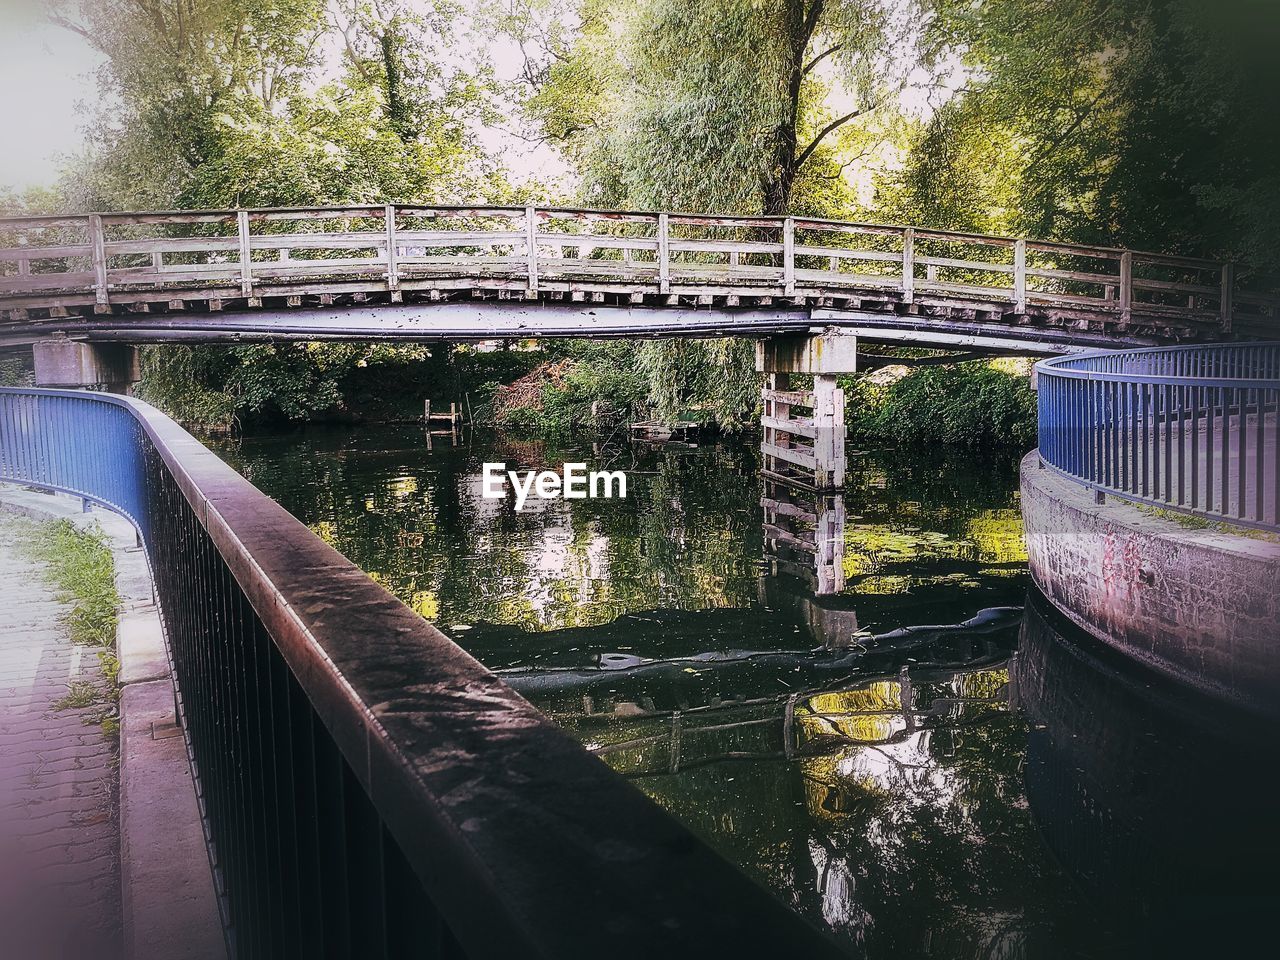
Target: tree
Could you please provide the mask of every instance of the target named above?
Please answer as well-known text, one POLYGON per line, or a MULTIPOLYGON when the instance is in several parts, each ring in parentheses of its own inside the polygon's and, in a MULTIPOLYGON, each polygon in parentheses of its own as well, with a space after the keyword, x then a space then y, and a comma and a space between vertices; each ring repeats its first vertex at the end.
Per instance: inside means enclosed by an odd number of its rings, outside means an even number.
POLYGON ((932 44, 959 52, 968 72, 967 86, 926 124, 912 146, 905 172, 881 194, 886 207, 901 217, 933 225, 1152 249, 1247 262, 1259 278, 1280 276, 1280 250, 1268 226, 1280 209, 1280 108, 1274 94, 1280 83, 1274 51, 1280 36, 1280 16, 1273 5, 1252 0, 998 0, 939 0, 930 28, 932 44))
MULTIPOLYGON (((467 71, 442 67, 430 57, 450 41, 459 9, 446 2, 412 5, 395 0, 322 0, 63 0, 50 7, 51 20, 83 36, 107 57, 102 79, 117 97, 118 110, 94 129, 92 156, 66 178, 61 189, 74 207, 88 209, 292 206, 381 202, 465 202, 511 200, 513 191, 499 165, 484 155, 473 130, 491 114, 492 76, 483 63, 467 71), (326 74, 318 51, 328 39, 339 39, 344 55, 337 73, 326 74)), ((185 418, 220 423, 247 416, 308 417, 342 404, 341 386, 371 354, 373 348, 327 344, 236 347, 153 348, 145 365, 144 391, 185 418)), ((426 350, 418 346, 397 359, 423 359, 426 350)))
POLYGON ((693 208, 727 212, 785 214, 810 206, 836 153, 834 146, 856 121, 897 100, 909 58, 901 55, 918 33, 906 5, 867 0, 644 0, 627 13, 601 0, 586 0, 570 6, 543 0, 508 3, 504 25, 525 54, 526 109, 545 137, 560 143, 579 166, 587 199, 659 208, 693 208), (542 24, 558 14, 558 28, 542 24))

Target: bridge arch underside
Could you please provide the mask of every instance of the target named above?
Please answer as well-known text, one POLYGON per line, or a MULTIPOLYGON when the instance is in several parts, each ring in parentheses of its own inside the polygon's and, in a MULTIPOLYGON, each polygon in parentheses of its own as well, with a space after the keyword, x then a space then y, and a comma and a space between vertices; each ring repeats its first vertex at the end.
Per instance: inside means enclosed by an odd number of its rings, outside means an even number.
POLYGON ((741 336, 763 338, 783 334, 832 331, 855 335, 863 343, 1029 355, 1054 355, 1084 349, 1158 344, 1171 338, 1168 328, 1137 318, 1121 326, 1114 319, 1046 312, 1010 315, 992 305, 902 304, 885 301, 871 306, 852 298, 839 305, 823 305, 837 298, 796 299, 764 298, 765 304, 726 303, 727 298, 676 297, 659 304, 621 302, 627 297, 611 297, 600 302, 570 300, 469 299, 397 302, 365 295, 344 304, 332 296, 267 298, 262 306, 237 308, 214 301, 165 300, 157 303, 111 304, 107 313, 53 306, 15 320, 11 311, 0 324, 0 349, 15 350, 49 338, 138 344, 174 342, 231 343, 261 341, 436 341, 471 342, 498 339, 583 338, 649 338, 741 336))

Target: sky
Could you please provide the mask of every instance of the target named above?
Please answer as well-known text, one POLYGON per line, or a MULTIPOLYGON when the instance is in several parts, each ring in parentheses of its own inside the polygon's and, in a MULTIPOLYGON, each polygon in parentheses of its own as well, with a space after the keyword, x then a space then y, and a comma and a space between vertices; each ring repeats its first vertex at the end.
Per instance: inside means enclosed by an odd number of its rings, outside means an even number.
POLYGON ((80 111, 94 109, 98 102, 98 83, 94 75, 101 59, 80 36, 40 21, 35 3, 28 0, 0 0, 0 143, 0 193, 6 188, 19 190, 51 184, 57 177, 59 158, 79 152, 83 145, 83 127, 87 117, 80 111))

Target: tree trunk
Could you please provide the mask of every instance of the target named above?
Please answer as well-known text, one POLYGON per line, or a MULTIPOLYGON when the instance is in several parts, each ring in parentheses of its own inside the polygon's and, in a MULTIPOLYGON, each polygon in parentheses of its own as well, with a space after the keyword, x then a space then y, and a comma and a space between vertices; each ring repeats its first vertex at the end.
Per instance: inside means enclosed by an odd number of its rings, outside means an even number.
POLYGON ((399 56, 399 41, 393 25, 388 25, 380 37, 380 43, 385 72, 385 88, 387 116, 390 124, 402 142, 408 142, 413 133, 409 128, 409 110, 402 91, 402 72, 399 56))
POLYGON ((785 0, 783 15, 788 57, 785 69, 787 90, 780 120, 772 135, 770 168, 762 185, 764 215, 785 216, 790 211, 792 191, 799 168, 798 126, 800 97, 803 83, 806 51, 821 16, 825 0, 785 0))

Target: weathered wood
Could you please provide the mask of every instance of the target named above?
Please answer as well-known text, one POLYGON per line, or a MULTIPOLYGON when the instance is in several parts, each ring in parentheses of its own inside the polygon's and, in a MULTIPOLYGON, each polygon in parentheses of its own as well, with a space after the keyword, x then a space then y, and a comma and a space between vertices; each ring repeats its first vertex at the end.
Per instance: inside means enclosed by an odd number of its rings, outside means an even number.
POLYGON ((818 546, 809 539, 780 526, 766 522, 761 525, 766 538, 776 540, 786 544, 796 549, 811 553, 818 553, 818 546))
POLYGON ((774 401, 787 404, 812 407, 814 398, 812 392, 764 388, 762 392, 762 398, 767 401, 774 401))
POLYGON ((386 253, 387 287, 393 291, 397 289, 399 282, 397 256, 397 228, 396 211, 394 205, 386 204, 384 210, 384 214, 386 237, 386 253))
POLYGON ((812 420, 796 418, 789 418, 785 419, 771 416, 761 416, 761 425, 811 439, 817 436, 817 429, 812 420))
POLYGON ((659 215, 658 224, 658 260, 660 291, 665 294, 670 292, 670 261, 669 238, 669 217, 665 213, 659 215))
POLYGON ((227 282, 236 282, 244 299, 262 284, 275 296, 432 289, 471 290, 480 298, 511 290, 532 301, 574 285, 591 294, 615 294, 637 304, 653 293, 706 305, 736 306, 754 297, 764 307, 780 296, 799 307, 842 302, 846 309, 889 309, 901 302, 912 312, 960 309, 999 316, 1036 305, 1040 322, 1050 322, 1058 308, 1102 322, 1130 324, 1135 311, 1170 334, 1207 324, 1230 331, 1233 313, 1270 317, 1273 300, 1235 294, 1228 267, 1196 258, 906 227, 791 218, 526 207, 380 205, 227 211, 166 211, 0 219, 0 303, 5 311, 89 302, 103 307, 106 291, 125 302, 203 301, 228 295, 227 282), (105 238, 103 226, 191 227, 215 227, 215 236, 105 238), (918 255, 917 240, 962 246, 968 256, 918 255), (1008 285, 946 279, 946 270, 1010 277, 1008 285), (902 251, 859 248, 857 238, 901 239, 902 251), (1153 269, 1189 273, 1187 280, 1156 278, 1153 269), (540 242, 575 256, 543 257, 540 242), (66 230, 84 230, 88 242, 67 242, 66 230), (289 232, 252 234, 253 222, 289 232), (884 265, 884 274, 858 268, 860 262, 884 265), (1119 265, 1116 275, 1093 267, 1093 263, 1119 265), (1075 258, 1084 269, 1070 269, 1057 258, 1075 258), (254 261, 254 251, 273 251, 273 259, 254 261), (716 230, 736 233, 742 240, 715 236, 716 230), (613 236, 619 230, 653 235, 613 236), (916 263, 924 266, 924 279, 915 277, 916 263), (432 220, 438 229, 414 229, 432 220), (1028 250, 1041 262, 1029 267, 1028 250))
POLYGON ((1219 310, 1221 324, 1224 331, 1229 333, 1232 327, 1234 270, 1233 264, 1227 263, 1221 267, 1219 310))
POLYGON ((92 213, 89 218, 89 226, 90 242, 92 249, 92 257, 96 303, 102 305, 109 304, 107 269, 107 262, 105 250, 105 240, 101 215, 92 213))
POLYGON ((902 269, 901 278, 901 291, 903 303, 913 303, 915 286, 914 269, 914 229, 909 227, 904 230, 903 239, 902 269))
POLYGON ((795 251, 794 220, 788 216, 784 222, 783 245, 784 267, 784 294, 789 296, 795 294, 795 251))
POLYGON ((527 206, 525 212, 525 240, 527 264, 527 288, 530 293, 536 294, 538 287, 538 253, 537 220, 536 209, 532 206, 527 206))
POLYGON ((240 260, 240 275, 242 296, 251 297, 253 288, 251 242, 249 219, 249 214, 247 210, 237 211, 238 241, 240 260))
POLYGON ((802 506, 789 502, 765 497, 761 497, 760 504, 763 509, 768 512, 797 519, 814 524, 818 523, 818 515, 802 506))
POLYGON ((927 256, 915 256, 915 263, 931 266, 953 268, 985 272, 993 272, 1005 274, 1011 274, 1015 271, 1013 265, 992 263, 959 259, 927 256))
POLYGON ((815 471, 817 462, 812 452, 807 452, 804 448, 786 447, 779 446, 775 443, 762 443, 761 451, 764 455, 815 471))
POLYGON ((1120 262, 1119 304, 1122 318, 1127 322, 1130 320, 1132 312, 1133 294, 1133 279, 1132 275, 1133 255, 1128 252, 1121 253, 1120 262))

